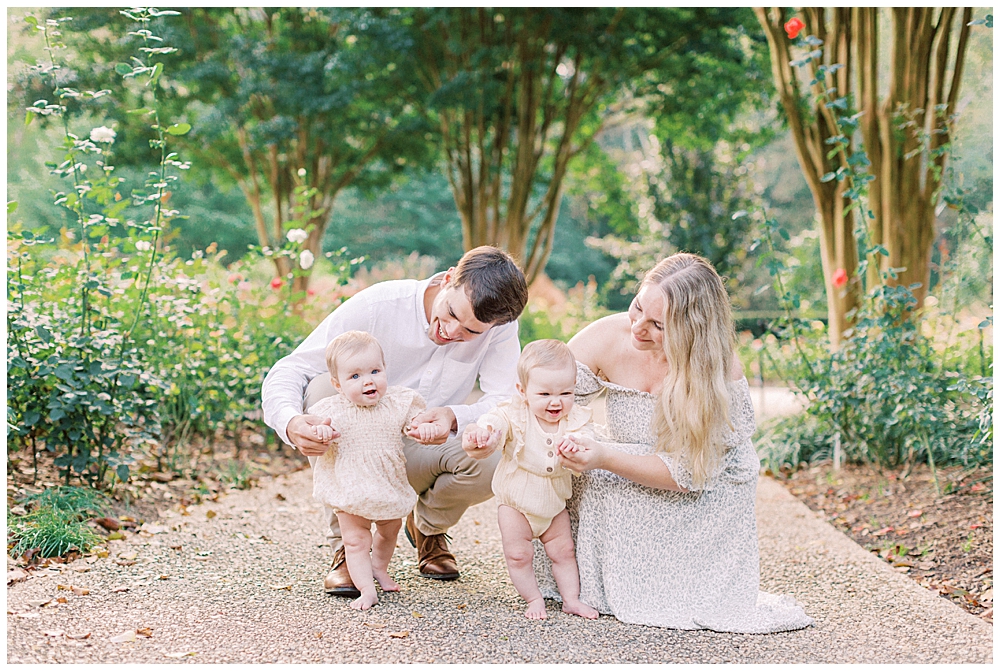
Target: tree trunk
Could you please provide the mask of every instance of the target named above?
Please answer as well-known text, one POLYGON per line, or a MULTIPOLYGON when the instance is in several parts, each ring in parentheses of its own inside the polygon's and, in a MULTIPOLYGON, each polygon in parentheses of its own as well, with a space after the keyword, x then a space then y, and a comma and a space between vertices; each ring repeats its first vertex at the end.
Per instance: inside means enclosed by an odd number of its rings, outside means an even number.
MULTIPOLYGON (((822 39, 824 65, 842 64, 836 75, 837 96, 849 96, 860 111, 859 125, 874 179, 870 184, 867 204, 874 218, 865 218, 870 245, 882 245, 889 254, 872 257, 866 278, 868 287, 882 281, 880 271, 899 268, 896 283, 912 287, 919 308, 928 291, 931 252, 935 237, 935 209, 950 136, 948 122, 954 113, 967 46, 971 8, 962 9, 961 27, 950 82, 946 86, 952 26, 958 11, 953 8, 893 8, 891 61, 888 91, 881 103, 878 88, 878 8, 833 8, 829 19, 824 8, 802 8, 805 33, 822 39), (856 74, 852 65, 852 54, 857 60, 856 74)), ((861 281, 856 276, 858 260, 852 213, 846 213, 842 187, 830 188, 835 182, 822 183, 822 176, 844 164, 842 156, 827 160, 828 140, 837 133, 830 111, 821 103, 812 106, 813 120, 805 119, 806 100, 791 62, 790 41, 782 28, 786 18, 781 8, 755 8, 768 39, 775 82, 795 141, 797 154, 821 221, 821 246, 829 307, 831 346, 838 347, 843 332, 849 325, 845 313, 857 304, 861 281), (832 274, 842 268, 850 279, 846 293, 832 284, 832 274)), ((811 62, 812 78, 816 78, 816 61, 811 62)), ((852 142, 847 152, 856 152, 852 142)), ((821 92, 814 84, 812 94, 821 92)))

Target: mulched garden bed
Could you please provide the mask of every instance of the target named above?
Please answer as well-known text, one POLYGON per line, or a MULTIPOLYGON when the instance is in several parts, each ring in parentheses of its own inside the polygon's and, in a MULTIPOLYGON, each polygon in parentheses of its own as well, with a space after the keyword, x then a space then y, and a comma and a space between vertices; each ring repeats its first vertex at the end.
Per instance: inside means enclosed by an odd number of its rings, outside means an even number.
POLYGON ((939 490, 935 488, 931 470, 922 465, 910 469, 878 470, 874 467, 846 466, 837 471, 827 462, 789 473, 772 474, 794 495, 855 541, 922 585, 992 624, 993 608, 993 481, 991 468, 941 468, 936 471, 939 490))

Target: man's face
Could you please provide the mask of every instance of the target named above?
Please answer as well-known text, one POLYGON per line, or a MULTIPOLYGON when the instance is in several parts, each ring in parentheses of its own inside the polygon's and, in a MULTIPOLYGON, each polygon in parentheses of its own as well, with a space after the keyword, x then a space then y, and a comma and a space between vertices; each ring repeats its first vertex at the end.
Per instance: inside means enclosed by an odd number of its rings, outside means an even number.
POLYGON ((454 342, 471 341, 486 332, 492 325, 476 320, 471 302, 463 288, 451 286, 450 273, 445 275, 445 283, 435 298, 430 311, 428 337, 437 345, 444 345, 454 342))

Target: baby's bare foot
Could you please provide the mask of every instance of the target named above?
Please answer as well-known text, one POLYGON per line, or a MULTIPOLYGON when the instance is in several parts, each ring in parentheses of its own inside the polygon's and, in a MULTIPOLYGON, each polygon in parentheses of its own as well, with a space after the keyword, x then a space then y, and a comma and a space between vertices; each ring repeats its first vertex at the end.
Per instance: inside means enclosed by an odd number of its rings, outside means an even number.
POLYGON ((350 603, 350 607, 356 610, 366 610, 378 603, 377 595, 373 589, 371 593, 362 593, 360 597, 350 603))
POLYGON ((547 614, 544 601, 541 597, 535 600, 528 602, 528 607, 525 613, 525 617, 529 619, 539 620, 547 618, 547 614))
POLYGON ((374 577, 383 591, 388 592, 397 592, 401 589, 399 584, 397 583, 386 573, 380 574, 375 572, 374 577))
POLYGON ((564 602, 562 609, 565 613, 576 615, 589 619, 597 619, 599 615, 598 611, 582 602, 582 601, 577 600, 572 602, 568 601, 564 602))

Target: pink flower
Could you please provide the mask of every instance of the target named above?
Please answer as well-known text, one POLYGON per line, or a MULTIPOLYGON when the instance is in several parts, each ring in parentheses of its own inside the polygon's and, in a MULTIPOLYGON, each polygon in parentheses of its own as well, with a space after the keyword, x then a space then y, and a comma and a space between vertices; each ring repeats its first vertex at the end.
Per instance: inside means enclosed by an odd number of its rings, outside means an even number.
POLYGON ((284 282, 281 278, 275 277, 270 283, 271 288, 275 290, 279 289, 283 286, 284 282))
POLYGON ((784 28, 789 39, 795 39, 799 33, 805 26, 803 22, 798 17, 794 17, 784 24, 784 28))
POLYGON ((310 296, 314 296, 316 293, 315 289, 311 288, 307 289, 307 295, 310 296))
POLYGON ((834 273, 832 279, 834 286, 839 288, 844 286, 848 282, 848 277, 846 271, 842 268, 838 268, 834 273))
POLYGON ((233 273, 228 276, 227 281, 232 284, 236 284, 242 280, 243 280, 243 276, 237 273, 233 273))

